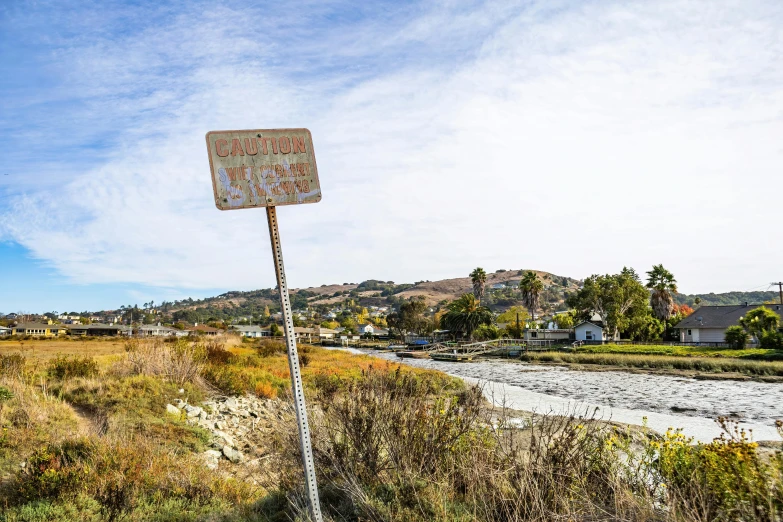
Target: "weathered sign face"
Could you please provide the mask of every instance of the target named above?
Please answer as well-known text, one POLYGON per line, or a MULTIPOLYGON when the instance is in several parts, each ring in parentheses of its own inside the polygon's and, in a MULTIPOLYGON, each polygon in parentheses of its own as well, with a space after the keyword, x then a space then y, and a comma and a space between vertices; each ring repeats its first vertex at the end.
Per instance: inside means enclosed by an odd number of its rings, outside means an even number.
POLYGON ((309 129, 275 129, 262 130, 210 131, 206 136, 216 207, 221 210, 274 206, 317 202, 322 199, 311 135, 309 129))

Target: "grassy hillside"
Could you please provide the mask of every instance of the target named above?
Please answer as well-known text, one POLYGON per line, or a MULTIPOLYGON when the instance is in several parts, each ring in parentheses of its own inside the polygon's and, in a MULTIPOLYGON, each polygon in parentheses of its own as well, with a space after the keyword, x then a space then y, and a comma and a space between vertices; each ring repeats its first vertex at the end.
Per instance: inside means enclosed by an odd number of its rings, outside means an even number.
MULTIPOLYGON (((529 414, 491 407, 479 389, 437 372, 412 369, 338 351, 303 347, 300 360, 308 395, 314 457, 325 520, 352 522, 488 522, 560 520, 588 521, 681 522, 696 520, 779 520, 783 513, 783 456, 778 449, 764 451, 728 420, 721 420, 727 435, 708 444, 695 444, 676 429, 663 435, 604 422, 578 407, 560 416, 529 414)), ((301 464, 292 407, 288 395, 286 354, 281 343, 231 341, 231 346, 214 339, 207 342, 134 341, 99 362, 85 356, 41 354, 33 361, 16 352, 16 343, 0 346, 0 368, 0 522, 204 521, 257 522, 304 521, 301 464)))

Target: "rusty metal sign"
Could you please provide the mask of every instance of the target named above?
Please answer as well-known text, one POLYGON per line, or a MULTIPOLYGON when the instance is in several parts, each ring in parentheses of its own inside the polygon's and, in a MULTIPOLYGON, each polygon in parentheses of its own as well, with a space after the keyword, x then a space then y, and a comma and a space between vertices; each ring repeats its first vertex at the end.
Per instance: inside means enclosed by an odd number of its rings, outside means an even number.
POLYGON ((264 207, 317 202, 321 200, 321 192, 310 130, 301 128, 297 129, 282 129, 215 131, 208 132, 206 137, 215 202, 218 209, 223 210, 264 207))

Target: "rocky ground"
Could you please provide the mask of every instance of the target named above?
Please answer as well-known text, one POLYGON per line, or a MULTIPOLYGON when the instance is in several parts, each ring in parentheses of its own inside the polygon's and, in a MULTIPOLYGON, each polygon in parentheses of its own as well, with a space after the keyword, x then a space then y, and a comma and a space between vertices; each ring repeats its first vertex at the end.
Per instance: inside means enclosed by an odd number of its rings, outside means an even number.
POLYGON ((282 434, 293 428, 294 411, 291 405, 279 400, 263 399, 248 395, 243 397, 220 397, 209 400, 197 405, 192 405, 183 400, 178 400, 173 404, 166 404, 168 414, 182 416, 190 424, 199 426, 212 434, 211 448, 202 454, 208 468, 243 478, 257 484, 270 475, 270 466, 266 465, 273 455, 272 447, 282 434))

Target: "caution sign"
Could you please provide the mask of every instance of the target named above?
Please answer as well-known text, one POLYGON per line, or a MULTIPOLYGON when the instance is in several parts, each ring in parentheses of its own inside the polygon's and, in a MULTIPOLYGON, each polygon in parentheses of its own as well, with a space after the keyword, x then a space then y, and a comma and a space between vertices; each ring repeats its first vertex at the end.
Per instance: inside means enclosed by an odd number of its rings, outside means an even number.
POLYGON ((215 202, 218 209, 227 210, 319 202, 321 198, 321 193, 311 133, 308 129, 268 129, 261 130, 210 131, 206 136, 215 202))

